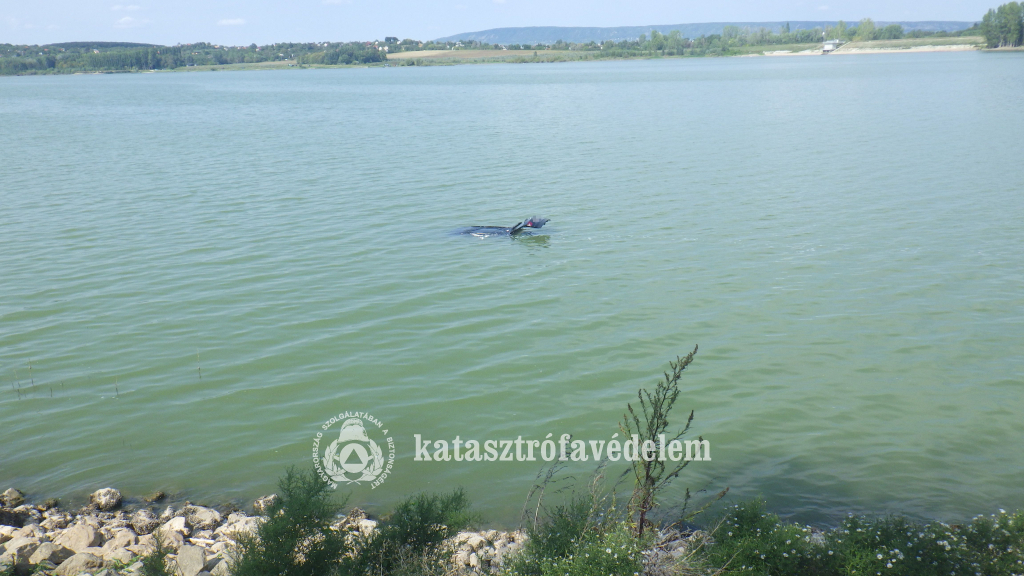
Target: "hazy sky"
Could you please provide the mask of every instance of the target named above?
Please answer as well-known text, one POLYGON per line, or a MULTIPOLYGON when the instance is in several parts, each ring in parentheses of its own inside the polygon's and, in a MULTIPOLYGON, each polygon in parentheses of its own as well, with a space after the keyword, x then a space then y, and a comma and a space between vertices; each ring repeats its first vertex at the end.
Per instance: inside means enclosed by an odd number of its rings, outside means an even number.
POLYGON ((0 0, 0 43, 36 44, 88 40, 125 41, 170 44, 204 41, 232 45, 286 41, 339 41, 381 39, 385 36, 431 39, 458 33, 501 27, 549 25, 556 26, 615 26, 727 21, 840 20, 854 21, 867 16, 879 20, 979 20, 986 10, 1006 0, 780 0, 769 2, 750 0, 343 0, 180 0, 174 2, 146 0, 0 0))

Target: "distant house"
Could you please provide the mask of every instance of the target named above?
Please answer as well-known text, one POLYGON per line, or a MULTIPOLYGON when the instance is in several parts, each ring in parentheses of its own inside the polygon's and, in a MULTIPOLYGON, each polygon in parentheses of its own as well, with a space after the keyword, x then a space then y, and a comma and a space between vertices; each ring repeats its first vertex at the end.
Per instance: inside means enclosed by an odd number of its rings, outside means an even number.
POLYGON ((840 39, 826 40, 823 45, 823 53, 827 54, 836 50, 843 43, 840 39))
POLYGON ((391 36, 385 37, 385 42, 388 43, 398 43, 399 41, 400 40, 396 37, 391 36))

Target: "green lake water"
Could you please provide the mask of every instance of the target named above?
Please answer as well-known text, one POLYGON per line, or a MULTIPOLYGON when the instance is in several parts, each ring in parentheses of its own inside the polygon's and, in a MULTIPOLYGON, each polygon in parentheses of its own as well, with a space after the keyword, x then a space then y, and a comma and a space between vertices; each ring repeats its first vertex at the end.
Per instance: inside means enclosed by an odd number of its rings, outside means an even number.
MULTIPOLYGON (((655 383, 671 358, 701 346, 684 379, 679 411, 695 409, 694 431, 711 441, 713 460, 693 463, 671 490, 731 487, 730 499, 763 495, 774 509, 800 521, 828 522, 848 512, 901 512, 950 520, 1024 506, 1024 193, 1020 144, 1024 120, 1024 54, 945 53, 834 57, 703 59, 526 65, 1 78, 0 96, 0 489, 16 485, 33 497, 75 499, 109 484, 134 497, 160 488, 198 502, 246 501, 271 491, 287 465, 306 465, 319 424, 341 411, 367 411, 385 423, 398 445, 394 472, 381 487, 350 486, 351 502, 379 512, 411 492, 465 486, 486 524, 514 524, 540 466, 533 462, 415 462, 413 437, 492 439, 572 434, 581 439, 609 439, 638 387, 655 383), (535 213, 552 219, 536 236, 514 240, 453 235, 461 225, 513 223, 535 213)), ((586 477, 593 463, 568 470, 586 477)))

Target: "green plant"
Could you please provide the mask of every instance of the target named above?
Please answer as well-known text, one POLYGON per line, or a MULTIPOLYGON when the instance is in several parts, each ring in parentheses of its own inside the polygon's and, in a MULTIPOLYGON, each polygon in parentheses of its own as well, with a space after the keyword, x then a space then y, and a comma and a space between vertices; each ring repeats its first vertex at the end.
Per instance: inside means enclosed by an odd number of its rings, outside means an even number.
POLYGON ((238 539, 239 552, 229 565, 234 576, 326 576, 339 573, 343 559, 351 550, 344 535, 330 526, 345 503, 334 503, 328 483, 313 471, 298 472, 293 466, 279 482, 279 498, 265 510, 265 517, 254 534, 244 536, 238 539))
POLYGON ((443 542, 471 524, 473 518, 469 511, 469 501, 463 489, 459 488, 449 493, 441 494, 417 494, 399 503, 393 511, 382 519, 376 530, 371 534, 361 537, 357 545, 358 552, 345 561, 347 573, 382 575, 397 574, 413 563, 423 561, 430 562, 439 551, 443 542))
POLYGON ((174 576, 172 572, 167 565, 167 555, 172 551, 166 544, 159 531, 153 533, 155 541, 155 548, 153 552, 141 558, 142 565, 141 572, 142 576, 174 576))
POLYGON ((507 576, 578 576, 635 575, 643 572, 643 553, 649 538, 636 538, 629 522, 620 520, 602 524, 598 527, 591 526, 581 530, 580 515, 582 509, 572 504, 565 507, 557 507, 551 511, 552 518, 531 534, 542 537, 540 542, 531 537, 524 550, 513 559, 506 572, 507 576))
POLYGON ((555 558, 569 555, 588 532, 598 531, 599 527, 594 525, 594 506, 591 499, 574 494, 567 503, 554 506, 548 511, 545 521, 527 528, 529 550, 532 555, 541 558, 555 558))
POLYGON ((452 556, 451 551, 438 548, 431 549, 424 552, 416 553, 406 548, 400 548, 396 552, 390 574, 394 576, 460 576, 460 572, 451 562, 452 556))
POLYGON ((708 564, 722 568, 727 574, 795 576, 842 576, 866 574, 890 574, 902 576, 976 576, 1015 576, 1024 573, 1024 512, 1009 514, 1003 512, 989 517, 979 516, 966 525, 951 525, 939 522, 921 523, 905 517, 892 515, 879 518, 851 515, 837 527, 825 532, 815 532, 811 528, 781 521, 777 516, 766 512, 764 502, 758 500, 734 505, 710 528, 711 537, 699 552, 708 564))
MULTIPOLYGON (((639 411, 629 403, 620 428, 627 439, 634 438, 640 457, 633 461, 634 489, 628 508, 635 519, 636 534, 641 537, 649 523, 649 515, 656 505, 656 498, 681 472, 690 462, 689 457, 677 462, 668 462, 658 457, 674 442, 678 442, 689 430, 694 417, 692 409, 683 428, 670 437, 666 434, 669 427, 669 417, 680 394, 679 383, 684 370, 693 360, 698 349, 696 345, 694 350, 684 357, 669 363, 671 373, 664 373, 664 379, 655 386, 654 390, 642 389, 638 391, 639 411)), ((689 514, 685 512, 691 496, 687 488, 682 505, 684 519, 691 518, 706 508, 711 502, 696 512, 689 514)), ((698 446, 705 441, 698 436, 698 446)), ((718 498, 725 496, 723 491, 718 498)))
POLYGON ((811 528, 781 522, 778 516, 767 512, 763 501, 756 500, 733 505, 710 529, 713 544, 704 548, 710 564, 724 568, 729 574, 772 575, 792 574, 797 575, 821 574, 822 559, 820 551, 813 542, 811 528))
POLYGON ((109 568, 116 573, 124 571, 130 566, 139 561, 141 559, 137 556, 132 556, 127 562, 123 562, 119 560, 114 559, 109 561, 109 568))
MULTIPOLYGON (((596 471, 586 493, 572 492, 564 502, 549 506, 544 504, 544 497, 549 485, 559 482, 554 478, 561 467, 551 467, 527 499, 527 508, 532 508, 530 501, 536 495, 537 500, 531 522, 526 523, 525 530, 528 536, 524 549, 510 560, 507 572, 515 576, 544 576, 548 574, 586 574, 588 570, 597 570, 596 575, 606 568, 632 566, 632 547, 622 548, 623 543, 617 540, 623 534, 627 535, 634 546, 646 541, 633 536, 628 516, 614 506, 614 497, 604 490, 603 466, 596 471), (611 556, 597 554, 590 548, 612 549, 611 556)), ((618 574, 623 572, 611 571, 602 574, 618 574)))
POLYGON ((566 556, 557 557, 541 563, 541 576, 574 576, 637 575, 643 571, 643 555, 645 539, 639 539, 635 537, 629 524, 625 522, 620 522, 599 533, 587 533, 576 547, 573 553, 566 556))
POLYGON ((1024 510, 1011 514, 1001 509, 998 514, 977 517, 966 527, 960 531, 965 547, 971 551, 978 570, 984 574, 1001 575, 1024 574, 1024 510))

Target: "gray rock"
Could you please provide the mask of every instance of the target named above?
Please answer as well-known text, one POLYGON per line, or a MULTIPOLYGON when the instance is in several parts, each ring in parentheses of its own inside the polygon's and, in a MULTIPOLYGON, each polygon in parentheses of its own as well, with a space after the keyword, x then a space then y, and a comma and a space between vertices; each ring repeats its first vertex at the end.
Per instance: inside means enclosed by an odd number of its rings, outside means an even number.
POLYGON ((232 524, 250 517, 244 513, 238 512, 233 512, 228 515, 227 522, 228 524, 232 524))
POLYGON ((472 534, 466 541, 466 542, 472 550, 477 551, 484 547, 487 543, 486 539, 478 535, 472 534))
POLYGON ((39 545, 37 549, 32 554, 29 559, 30 564, 36 565, 44 561, 52 562, 54 565, 58 565, 76 553, 72 550, 55 543, 46 542, 39 545))
POLYGON ((60 536, 56 538, 55 543, 59 544, 76 552, 81 552, 86 548, 100 546, 102 543, 102 536, 94 527, 88 524, 76 524, 66 529, 60 536))
POLYGON ((90 495, 90 504, 95 505, 100 511, 108 511, 116 509, 122 503, 122 498, 121 494, 118 490, 108 487, 96 491, 90 495))
POLYGON ((135 532, 128 528, 120 528, 112 531, 111 535, 103 545, 104 550, 109 550, 119 548, 124 548, 138 543, 138 538, 135 532))
POLYGON ((116 548, 114 549, 107 550, 103 557, 106 562, 116 562, 126 566, 135 556, 133 553, 125 548, 116 548))
POLYGON ((63 529, 67 527, 71 522, 72 518, 68 515, 60 512, 49 511, 44 514, 44 519, 39 526, 48 531, 63 529))
POLYGON ((23 526, 25 522, 28 518, 28 514, 20 513, 5 509, 0 509, 0 525, 5 526, 19 527, 23 526))
POLYGON ((149 534, 160 525, 160 519, 151 511, 147 509, 139 509, 131 517, 130 522, 136 533, 140 535, 149 534))
POLYGON ((12 533, 11 538, 27 537, 40 539, 46 535, 46 531, 37 524, 33 523, 30 523, 12 533))
POLYGON ((25 519, 24 524, 33 523, 38 523, 42 521, 42 514, 36 507, 23 504, 23 505, 14 508, 12 512, 22 515, 25 519))
POLYGON ((80 553, 86 553, 94 555, 103 558, 105 551, 102 547, 87 547, 77 552, 80 553))
POLYGON ((246 534, 255 534, 262 521, 260 517, 248 517, 230 524, 226 524, 218 528, 214 533, 223 538, 235 540, 240 536, 246 534))
POLYGON ((173 506, 169 506, 160 514, 159 518, 161 522, 165 522, 175 517, 176 512, 173 506))
POLYGON ((4 554, 12 554, 16 553, 24 555, 26 559, 33 554, 40 544, 40 540, 36 537, 14 537, 2 546, 4 554))
POLYGON ((184 543, 185 536, 181 533, 173 530, 164 531, 161 527, 153 534, 157 536, 164 547, 177 551, 184 543))
POLYGON ((179 533, 183 536, 187 536, 192 532, 186 519, 182 517, 175 517, 162 524, 158 530, 160 533, 169 532, 175 532, 179 533))
POLYGON ((55 572, 58 576, 77 576, 84 572, 91 572, 95 569, 103 568, 103 559, 92 554, 86 553, 77 553, 67 559, 58 566, 55 572))
POLYGON ((30 563, 31 554, 38 548, 38 542, 25 542, 31 540, 22 538, 20 543, 14 540, 7 543, 11 546, 6 547, 0 555, 0 564, 6 564, 15 566, 19 570, 26 571, 30 563), (14 545, 10 545, 13 541, 14 545))
POLYGON ((93 576, 116 576, 116 574, 107 569, 104 569, 99 572, 98 572, 93 576))
POLYGON ((229 562, 224 558, 213 558, 207 563, 206 570, 213 576, 231 576, 229 562))
POLYGON ((104 525, 103 520, 99 517, 95 515, 91 514, 87 514, 78 517, 78 523, 87 524, 98 530, 104 525))
POLYGON ((13 487, 8 489, 0 495, 0 503, 9 508, 15 508, 22 505, 25 501, 24 494, 19 490, 13 487))
POLYGON ((160 501, 164 499, 167 495, 162 491, 157 491, 147 496, 143 500, 148 503, 152 503, 160 501))
POLYGON ((184 545, 179 550, 177 556, 178 572, 179 576, 196 576, 205 568, 206 562, 206 553, 201 547, 188 545, 184 545))
POLYGON ((188 521, 196 530, 213 530, 224 521, 220 513, 211 508, 199 506, 190 506, 184 509, 188 521))
POLYGON ((276 494, 266 495, 255 500, 253 506, 254 510, 259 514, 264 514, 268 509, 279 501, 279 496, 276 494))
POLYGON ((146 535, 139 537, 138 544, 126 547, 128 550, 139 556, 147 556, 153 553, 156 549, 156 541, 154 535, 146 535))
POLYGON ((377 521, 366 519, 362 519, 364 520, 359 520, 356 524, 360 533, 366 536, 373 534, 376 530, 378 525, 377 521))
POLYGON ((56 569, 57 565, 54 563, 47 560, 44 560, 39 563, 34 565, 32 568, 33 574, 36 574, 44 576, 51 574, 56 569))

